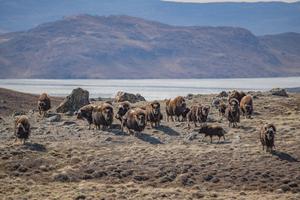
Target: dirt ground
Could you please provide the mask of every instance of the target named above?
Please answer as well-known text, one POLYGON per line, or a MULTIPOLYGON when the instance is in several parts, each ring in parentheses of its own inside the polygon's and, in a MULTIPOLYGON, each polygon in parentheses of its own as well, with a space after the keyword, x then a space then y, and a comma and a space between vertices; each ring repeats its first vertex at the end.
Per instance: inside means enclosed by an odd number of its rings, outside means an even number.
MULTIPOLYGON (((36 106, 36 96, 0 89, 0 98, 0 199, 152 199, 291 199, 300 199, 300 94, 292 94, 288 97, 273 96, 267 93, 253 92, 255 113, 252 119, 242 118, 238 128, 228 128, 227 120, 219 117, 216 109, 211 108, 208 124, 219 124, 227 130, 226 141, 217 144, 217 137, 211 145, 209 139, 202 141, 202 135, 197 134, 197 128, 188 129, 186 122, 167 122, 163 120, 161 127, 154 129, 147 127, 140 137, 125 135, 119 130, 118 120, 114 121, 114 128, 110 131, 88 130, 87 121, 77 120, 75 116, 62 115, 62 119, 58 122, 49 122, 33 111, 36 106), (32 136, 26 145, 14 144, 12 112, 24 110, 30 118, 32 129, 32 136), (264 152, 258 138, 258 131, 264 122, 273 122, 277 128, 277 132, 275 140, 276 149, 272 154, 264 152), (187 139, 193 134, 197 137, 192 140, 187 139)), ((188 100, 188 106, 199 103, 209 104, 216 95, 197 95, 188 100)), ((57 105, 61 99, 57 98, 53 104, 57 105)), ((161 101, 163 114, 165 103, 161 101)), ((146 105, 146 101, 135 105, 146 105)))

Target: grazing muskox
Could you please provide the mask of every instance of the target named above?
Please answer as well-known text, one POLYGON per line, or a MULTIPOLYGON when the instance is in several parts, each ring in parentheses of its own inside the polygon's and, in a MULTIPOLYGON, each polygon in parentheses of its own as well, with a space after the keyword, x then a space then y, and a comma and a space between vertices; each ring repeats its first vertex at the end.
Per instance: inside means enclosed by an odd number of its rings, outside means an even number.
POLYGON ((265 145, 266 147, 266 152, 272 152, 274 146, 275 149, 274 138, 275 140, 276 129, 274 125, 272 124, 266 124, 262 126, 260 132, 260 140, 264 150, 265 145))
POLYGON ((123 102, 121 102, 118 107, 118 110, 116 114, 115 118, 119 120, 121 123, 122 125, 122 121, 123 117, 131 107, 130 103, 127 101, 123 102))
POLYGON ((174 121, 173 115, 174 117, 175 115, 175 120, 179 121, 179 118, 186 109, 186 104, 185 100, 182 96, 178 96, 172 100, 170 99, 166 101, 166 107, 167 121, 169 121, 169 117, 171 117, 171 120, 174 121))
POLYGON ((128 128, 127 129, 128 134, 132 134, 134 132, 135 136, 137 131, 139 133, 144 130, 146 125, 146 111, 140 108, 134 108, 132 109, 131 109, 124 115, 123 120, 122 127, 122 131, 124 131, 124 127, 128 128))
POLYGON ((237 123, 240 122, 240 114, 239 103, 237 99, 231 99, 229 102, 229 104, 226 109, 225 111, 225 115, 229 122, 229 127, 237 127, 237 123))
POLYGON ((235 90, 233 90, 230 94, 228 98, 228 102, 232 99, 237 99, 240 104, 241 99, 245 96, 247 95, 243 92, 244 91, 239 92, 235 90))
POLYGON ((158 127, 160 125, 160 121, 161 121, 163 117, 160 110, 160 103, 157 101, 155 101, 146 106, 146 117, 147 121, 149 121, 152 128, 153 128, 153 123, 155 127, 158 127))
POLYGON ((25 144, 25 141, 29 138, 31 130, 30 129, 30 125, 28 117, 24 115, 20 115, 15 118, 14 124, 15 130, 15 134, 16 138, 15 141, 19 140, 18 139, 22 141, 23 144, 25 144))
POLYGON ((49 94, 43 93, 39 96, 38 101, 38 106, 39 114, 42 115, 42 113, 44 118, 47 112, 51 107, 51 101, 49 96, 47 95, 49 94))
POLYGON ((85 119, 88 121, 89 127, 89 131, 93 122, 92 114, 93 110, 95 107, 95 105, 91 104, 87 104, 89 105, 86 105, 80 108, 78 112, 76 113, 77 115, 77 119, 85 119))
POLYGON ((240 103, 240 107, 243 114, 244 117, 245 115, 245 118, 251 118, 251 116, 253 112, 253 98, 249 95, 247 95, 243 97, 240 103))
POLYGON ((200 105, 198 106, 192 106, 190 111, 187 116, 188 124, 189 128, 190 126, 190 122, 194 122, 195 127, 197 127, 197 122, 201 123, 205 123, 207 121, 208 113, 209 115, 210 106, 206 106, 200 105))
POLYGON ((206 125, 204 125, 200 128, 199 132, 200 134, 204 134, 204 136, 202 140, 202 141, 207 137, 205 136, 210 136, 211 142, 212 144, 212 138, 213 136, 217 136, 219 137, 218 144, 220 141, 220 139, 222 136, 225 142, 225 135, 226 131, 220 126, 206 125))
POLYGON ((113 115, 114 117, 113 109, 112 105, 108 103, 103 103, 102 105, 96 106, 93 108, 92 115, 93 122, 97 129, 100 130, 102 125, 102 129, 104 130, 108 127, 110 127, 113 121, 113 115))

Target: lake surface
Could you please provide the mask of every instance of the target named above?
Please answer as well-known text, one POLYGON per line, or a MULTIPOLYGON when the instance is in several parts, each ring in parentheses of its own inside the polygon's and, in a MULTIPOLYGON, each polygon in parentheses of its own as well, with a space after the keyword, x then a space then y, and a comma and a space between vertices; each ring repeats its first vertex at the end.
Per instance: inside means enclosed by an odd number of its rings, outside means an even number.
POLYGON ((180 95, 186 95, 190 93, 195 94, 203 94, 218 93, 224 90, 226 91, 235 89, 247 91, 265 91, 275 87, 287 88, 300 87, 300 77, 289 77, 285 78, 256 78, 234 79, 153 79, 131 80, 113 80, 91 79, 83 79, 85 80, 77 79, 60 80, 46 79, 0 79, 0 87, 6 88, 28 93, 39 94, 46 91, 49 95, 56 96, 66 96, 75 88, 80 87, 89 91, 92 98, 99 97, 112 97, 119 91, 124 91, 132 93, 139 93, 145 97, 148 100, 171 98, 180 95))

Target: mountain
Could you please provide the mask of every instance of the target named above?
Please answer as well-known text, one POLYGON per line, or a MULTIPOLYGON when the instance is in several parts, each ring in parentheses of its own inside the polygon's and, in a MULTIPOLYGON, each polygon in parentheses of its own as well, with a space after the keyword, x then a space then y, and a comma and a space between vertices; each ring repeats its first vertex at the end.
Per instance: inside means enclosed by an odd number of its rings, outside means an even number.
POLYGON ((103 16, 114 15, 127 15, 146 19, 177 26, 227 26, 242 27, 247 29, 257 35, 272 34, 287 32, 300 32, 300 2, 293 3, 271 2, 247 3, 185 3, 167 2, 159 0, 88 0, 50 0, 0 0, 0 33, 16 31, 21 31, 30 29, 42 23, 60 20, 65 16, 81 14, 87 14, 103 16))
POLYGON ((27 31, 9 33, 0 35, 0 78, 217 78, 250 77, 289 76, 300 75, 300 33, 287 33, 275 35, 256 36, 246 29, 234 27, 225 27, 173 26, 128 16, 110 16, 106 17, 85 15, 67 17, 58 21, 43 24, 27 31))

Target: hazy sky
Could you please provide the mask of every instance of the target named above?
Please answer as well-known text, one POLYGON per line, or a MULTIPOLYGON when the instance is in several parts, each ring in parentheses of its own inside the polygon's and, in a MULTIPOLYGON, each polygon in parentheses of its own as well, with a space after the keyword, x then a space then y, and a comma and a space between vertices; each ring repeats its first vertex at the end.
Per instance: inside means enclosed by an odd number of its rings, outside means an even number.
POLYGON ((276 2, 274 1, 278 2, 282 2, 291 3, 299 1, 300 0, 164 0, 162 1, 166 1, 183 2, 187 2, 200 3, 204 3, 221 2, 276 2))

